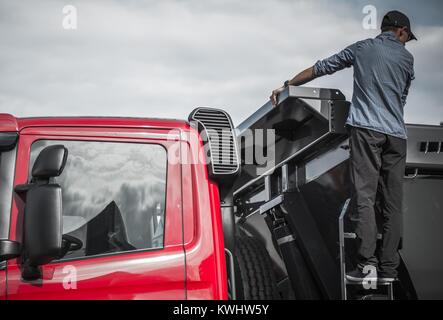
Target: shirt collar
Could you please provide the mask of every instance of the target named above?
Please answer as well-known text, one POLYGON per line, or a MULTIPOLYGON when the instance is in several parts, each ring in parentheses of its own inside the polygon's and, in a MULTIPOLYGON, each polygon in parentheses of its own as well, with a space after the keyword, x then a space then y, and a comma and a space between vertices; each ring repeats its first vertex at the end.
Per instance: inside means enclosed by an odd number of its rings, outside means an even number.
POLYGON ((387 31, 383 32, 376 37, 380 38, 384 38, 395 41, 404 46, 404 44, 398 39, 393 31, 387 31))

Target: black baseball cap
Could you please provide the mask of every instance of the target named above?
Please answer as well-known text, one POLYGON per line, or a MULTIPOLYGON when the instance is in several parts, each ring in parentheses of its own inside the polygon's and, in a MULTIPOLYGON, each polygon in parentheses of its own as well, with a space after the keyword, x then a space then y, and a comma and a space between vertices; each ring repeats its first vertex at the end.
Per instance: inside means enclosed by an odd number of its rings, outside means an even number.
POLYGON ((410 22, 409 18, 404 14, 398 11, 394 10, 395 11, 390 11, 383 17, 381 28, 388 27, 407 27, 410 35, 410 40, 415 39, 413 40, 417 40, 411 29, 410 22))

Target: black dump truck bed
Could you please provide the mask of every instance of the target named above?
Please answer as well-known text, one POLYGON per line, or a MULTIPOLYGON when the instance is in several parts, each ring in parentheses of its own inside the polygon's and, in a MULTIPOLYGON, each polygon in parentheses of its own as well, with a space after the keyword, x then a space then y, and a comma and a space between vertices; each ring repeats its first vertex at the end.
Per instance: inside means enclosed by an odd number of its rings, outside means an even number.
MULTIPOLYGON (((269 102, 236 128, 242 160, 242 171, 235 184, 234 198, 238 227, 265 245, 271 257, 280 292, 287 298, 310 299, 338 299, 345 298, 343 291, 343 276, 341 268, 339 218, 345 202, 350 196, 350 184, 348 168, 349 150, 348 139, 345 123, 350 104, 339 90, 331 89, 299 87, 289 87, 281 94, 279 105, 274 108, 269 102), (274 161, 265 165, 258 161, 259 156, 250 157, 252 149, 263 145, 268 158, 275 153, 274 161), (256 129, 273 129, 275 134, 275 147, 267 144, 265 132, 262 136, 253 135, 256 129)), ((443 221, 443 126, 416 125, 408 124, 408 143, 407 166, 404 183, 404 224, 402 242, 400 250, 402 261, 399 271, 399 281, 394 284, 395 299, 443 299, 443 221)), ((377 297, 385 288, 370 291, 350 288, 346 294, 354 298, 377 297)), ((342 260, 346 262, 346 269, 352 268, 352 258, 355 254, 355 241, 350 237, 346 242, 346 252, 342 260)), ((344 232, 348 234, 353 232, 348 213, 344 220, 344 232)))

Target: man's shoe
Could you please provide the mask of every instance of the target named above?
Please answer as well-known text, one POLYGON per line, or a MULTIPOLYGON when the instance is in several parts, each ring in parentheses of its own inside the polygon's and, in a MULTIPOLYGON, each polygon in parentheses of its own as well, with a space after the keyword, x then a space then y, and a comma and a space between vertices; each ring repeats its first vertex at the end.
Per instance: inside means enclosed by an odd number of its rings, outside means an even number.
POLYGON ((377 274, 372 273, 364 274, 360 269, 356 269, 346 274, 346 279, 350 281, 356 282, 371 281, 377 281, 377 274))
POLYGON ((396 277, 392 276, 386 275, 381 274, 378 278, 378 281, 381 282, 392 282, 396 281, 396 277))

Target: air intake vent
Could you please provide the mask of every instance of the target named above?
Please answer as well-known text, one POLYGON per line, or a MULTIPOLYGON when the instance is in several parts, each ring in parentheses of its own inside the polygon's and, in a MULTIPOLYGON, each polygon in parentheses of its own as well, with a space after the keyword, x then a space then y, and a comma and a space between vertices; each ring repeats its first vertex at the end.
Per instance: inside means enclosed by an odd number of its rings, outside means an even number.
POLYGON ((189 115, 189 121, 198 123, 202 138, 209 148, 209 161, 208 165, 210 170, 210 174, 214 176, 231 175, 237 174, 240 168, 239 165, 237 143, 233 129, 233 125, 230 117, 225 111, 211 108, 197 108, 189 115))
POLYGON ((427 153, 443 153, 443 142, 439 141, 423 141, 422 143, 421 141, 419 148, 420 152, 427 153))

